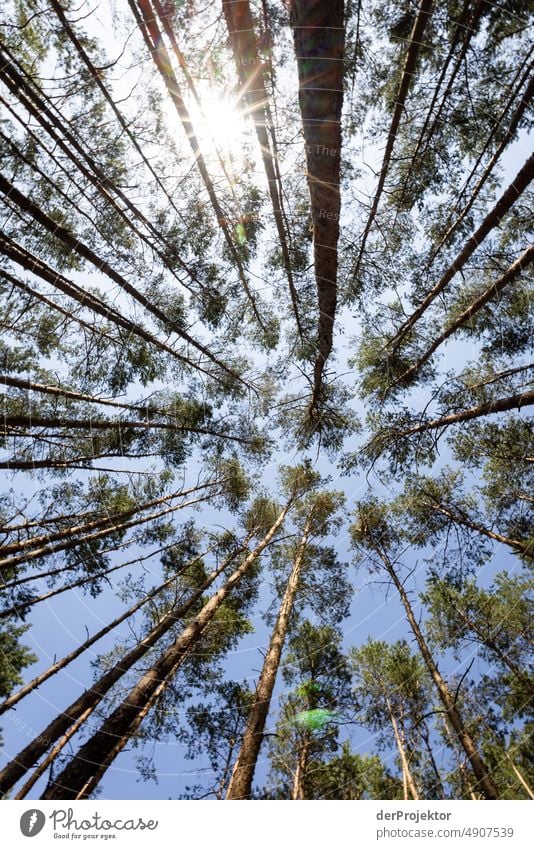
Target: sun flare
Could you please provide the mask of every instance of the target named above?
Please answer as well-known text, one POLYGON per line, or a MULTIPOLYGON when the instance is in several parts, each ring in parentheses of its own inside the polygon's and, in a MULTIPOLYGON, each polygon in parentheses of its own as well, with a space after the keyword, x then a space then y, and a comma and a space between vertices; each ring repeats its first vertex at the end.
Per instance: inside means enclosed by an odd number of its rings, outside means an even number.
POLYGON ((227 149, 239 144, 245 129, 245 123, 244 118, 234 97, 227 95, 220 95, 212 91, 208 91, 201 97, 201 106, 197 107, 199 116, 198 122, 202 134, 206 134, 217 144, 223 148, 227 149))

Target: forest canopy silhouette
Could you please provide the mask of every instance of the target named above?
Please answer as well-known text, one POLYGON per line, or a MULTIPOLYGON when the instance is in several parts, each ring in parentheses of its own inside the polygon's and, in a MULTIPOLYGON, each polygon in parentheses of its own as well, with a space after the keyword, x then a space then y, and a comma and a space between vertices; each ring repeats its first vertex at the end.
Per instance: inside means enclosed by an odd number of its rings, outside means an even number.
POLYGON ((533 533, 532 230, 532 19, 527 0, 67 0, 6 0, 0 15, 0 255, 1 341, 0 649, 1 795, 4 799, 170 798, 183 799, 534 799, 532 756, 533 533))

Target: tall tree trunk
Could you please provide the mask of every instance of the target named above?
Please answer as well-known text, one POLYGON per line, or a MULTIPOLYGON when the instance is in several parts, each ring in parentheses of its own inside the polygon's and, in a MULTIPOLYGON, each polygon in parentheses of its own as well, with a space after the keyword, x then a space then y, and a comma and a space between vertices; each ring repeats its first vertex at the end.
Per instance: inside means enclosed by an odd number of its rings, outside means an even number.
POLYGON ((466 728, 456 704, 456 700, 451 693, 436 665, 416 619, 406 592, 402 583, 399 579, 393 564, 386 553, 380 549, 376 549, 386 569, 398 592, 405 610, 409 624, 415 637, 425 664, 434 682, 440 699, 444 706, 451 725, 468 759, 479 786, 487 799, 499 799, 499 792, 478 750, 470 733, 466 728))
POLYGON ((87 741, 43 795, 42 799, 65 799, 80 798, 87 795, 86 789, 96 771, 101 777, 100 765, 105 764, 107 768, 135 731, 151 705, 156 693, 161 693, 172 680, 187 654, 203 634, 226 598, 239 583, 271 541, 282 524, 292 504, 291 498, 261 541, 218 591, 209 599, 200 612, 147 672, 143 674, 128 694, 94 734, 87 741))
POLYGON ((297 761, 291 793, 291 800, 305 800, 305 778, 307 769, 309 749, 309 739, 305 738, 302 744, 299 748, 297 757, 297 761))
POLYGON ((419 800, 419 795, 415 783, 411 774, 403 740, 401 736, 396 718, 390 702, 386 699, 390 721, 392 726, 394 737, 400 757, 402 767, 405 790, 405 798, 407 798, 406 791, 407 786, 414 800, 419 800))
MULTIPOLYGON (((190 366, 212 378, 221 380, 216 375, 209 372, 198 364, 194 364, 186 357, 142 327, 129 320, 96 296, 69 280, 24 248, 0 233, 0 249, 9 259, 47 282, 82 306, 92 311, 121 328, 137 336, 181 362, 190 366)), ((245 382, 240 378, 241 383, 245 382)))
POLYGON ((531 74, 533 64, 529 63, 526 68, 520 67, 510 87, 514 85, 511 96, 505 104, 500 114, 496 117, 494 125, 467 178, 452 209, 452 213, 448 219, 451 223, 446 231, 432 251, 431 255, 426 265, 428 269, 435 260, 441 250, 465 219, 482 189, 491 175, 503 152, 514 137, 520 123, 534 96, 534 78, 531 74), (501 132, 511 108, 519 95, 519 101, 505 130, 500 141, 475 186, 467 202, 455 219, 451 220, 459 206, 469 184, 473 178, 497 131, 501 132), (521 91, 526 81, 527 85, 525 92, 521 91))
MULTIPOLYGON (((104 84, 100 70, 95 67, 65 15, 63 9, 58 0, 51 0, 52 7, 60 20, 63 29, 74 45, 81 59, 90 72, 95 85, 99 88, 115 115, 122 129, 126 134, 143 162, 176 214, 182 217, 180 210, 175 204, 172 196, 167 190, 163 182, 145 154, 136 137, 104 84)), ((173 258, 195 283, 201 288, 203 287, 193 269, 177 255, 175 245, 168 241, 160 234, 162 240, 173 258)), ((164 252, 158 254, 166 266, 181 283, 194 297, 195 293, 192 288, 183 282, 175 273, 164 252)))
POLYGON ((299 333, 302 337, 302 328, 298 304, 298 297, 294 282, 288 244, 288 235, 282 202, 282 188, 279 173, 269 138, 268 127, 274 135, 270 114, 264 67, 259 57, 254 26, 249 0, 221 0, 241 90, 240 96, 244 101, 255 128, 266 176, 286 274, 288 281, 293 311, 299 333))
POLYGON ((194 157, 195 162, 209 197, 218 224, 224 236, 228 249, 238 271, 239 277, 255 318, 260 328, 265 331, 266 327, 257 307, 255 295, 251 291, 242 262, 229 229, 226 217, 217 196, 213 182, 210 177, 190 115, 182 95, 172 63, 157 22, 157 17, 150 0, 127 0, 137 21, 155 65, 163 80, 181 123, 194 157))
MULTIPOLYGON (((485 416, 530 406, 534 403, 534 390, 521 393, 487 402, 456 413, 450 414, 397 431, 391 429, 391 439, 396 440, 419 433, 448 427, 461 422, 471 420, 485 416)), ((378 433, 382 439, 387 430, 378 433)), ((528 458, 524 458, 528 463, 528 458)))
POLYGON ((209 360, 233 377, 239 379, 237 374, 214 355, 203 345, 194 339, 177 323, 172 320, 167 312, 151 302, 146 296, 130 283, 105 260, 100 257, 88 246, 81 242, 78 236, 56 222, 21 192, 0 173, 0 191, 8 197, 10 202, 15 204, 56 238, 60 240, 73 251, 94 266, 100 273, 104 274, 140 304, 152 315, 161 322, 165 328, 170 329, 209 360))
POLYGON ((266 654, 255 693, 253 702, 227 792, 226 799, 245 799, 250 797, 252 790, 252 783, 270 707, 270 703, 276 680, 283 648, 295 599, 298 589, 304 556, 308 542, 311 526, 311 516, 307 522, 296 555, 266 654))
POLYGON ((334 324, 337 305, 337 282, 340 203, 341 119, 342 112, 345 32, 344 0, 291 0, 291 17, 299 77, 299 99, 306 150, 307 176, 310 195, 314 237, 314 259, 319 311, 318 348, 314 369, 314 381, 310 410, 313 416, 319 404, 325 364, 332 350, 334 324))
POLYGON ((435 777, 435 787, 441 799, 445 799, 446 797, 441 776, 435 759, 434 754, 430 740, 430 734, 425 722, 423 725, 423 730, 421 733, 421 737, 425 745, 432 770, 435 777))
MULTIPOLYGON (((150 419, 146 421, 120 419, 116 420, 102 419, 76 419, 66 418, 59 414, 55 416, 25 415, 12 415, 8 413, 1 418, 5 428, 21 427, 26 428, 41 428, 45 427, 54 428, 80 429, 89 431, 96 430, 126 430, 138 429, 145 430, 169 430, 186 434, 195 434, 211 436, 246 444, 250 442, 244 438, 227 434, 196 426, 186 426, 170 422, 157 422, 150 419)), ((76 393, 70 393, 66 395, 60 391, 55 393, 49 390, 53 388, 48 386, 47 390, 36 390, 71 398, 76 393)), ((107 403, 94 399, 93 403, 107 403)), ((0 375, 0 384, 4 382, 0 375)), ((117 404, 114 406, 126 406, 117 404)), ((83 398, 79 400, 90 400, 83 398)))
POLYGON ((236 550, 219 566, 211 573, 199 589, 195 591, 187 601, 179 607, 169 611, 151 631, 110 670, 106 673, 49 724, 46 729, 21 751, 0 773, 0 793, 6 794, 13 786, 57 740, 61 738, 85 711, 93 711, 111 689, 125 674, 140 659, 182 618, 186 615, 207 589, 244 548, 242 546, 236 550))
POLYGON ((472 521, 468 517, 457 511, 450 510, 441 504, 432 502, 430 507, 450 519, 453 523, 457 523, 469 528, 495 541, 500 542, 523 554, 528 555, 532 548, 532 544, 519 540, 507 537, 504 535, 489 529, 476 522, 472 521))

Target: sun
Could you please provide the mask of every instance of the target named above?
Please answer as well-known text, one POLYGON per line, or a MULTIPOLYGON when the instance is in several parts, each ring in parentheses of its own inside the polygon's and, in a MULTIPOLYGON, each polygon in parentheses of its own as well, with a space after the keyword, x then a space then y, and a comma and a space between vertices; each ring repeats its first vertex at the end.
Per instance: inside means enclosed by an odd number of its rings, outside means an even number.
POLYGON ((210 87, 198 86, 197 91, 198 98, 192 98, 188 106, 197 138, 202 149, 210 149, 225 155, 231 154, 238 155, 243 146, 246 129, 246 119, 236 95, 230 91, 216 90, 210 87))
POLYGON ((202 96, 200 113, 201 123, 210 136, 223 148, 227 148, 239 143, 242 138, 245 129, 244 122, 244 117, 235 98, 230 95, 220 95, 215 92, 211 91, 202 96))

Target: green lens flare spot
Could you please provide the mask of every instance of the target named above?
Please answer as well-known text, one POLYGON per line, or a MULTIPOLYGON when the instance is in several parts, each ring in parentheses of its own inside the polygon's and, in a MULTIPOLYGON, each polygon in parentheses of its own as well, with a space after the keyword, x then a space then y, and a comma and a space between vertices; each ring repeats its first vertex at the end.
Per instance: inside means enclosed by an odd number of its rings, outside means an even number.
POLYGON ((293 721, 297 726, 306 730, 318 730, 336 718, 336 713, 330 710, 320 708, 301 712, 295 716, 293 721))
POLYGON ((235 233, 236 239, 239 245, 243 245, 247 242, 246 231, 245 226, 241 222, 236 225, 235 229, 235 233))

